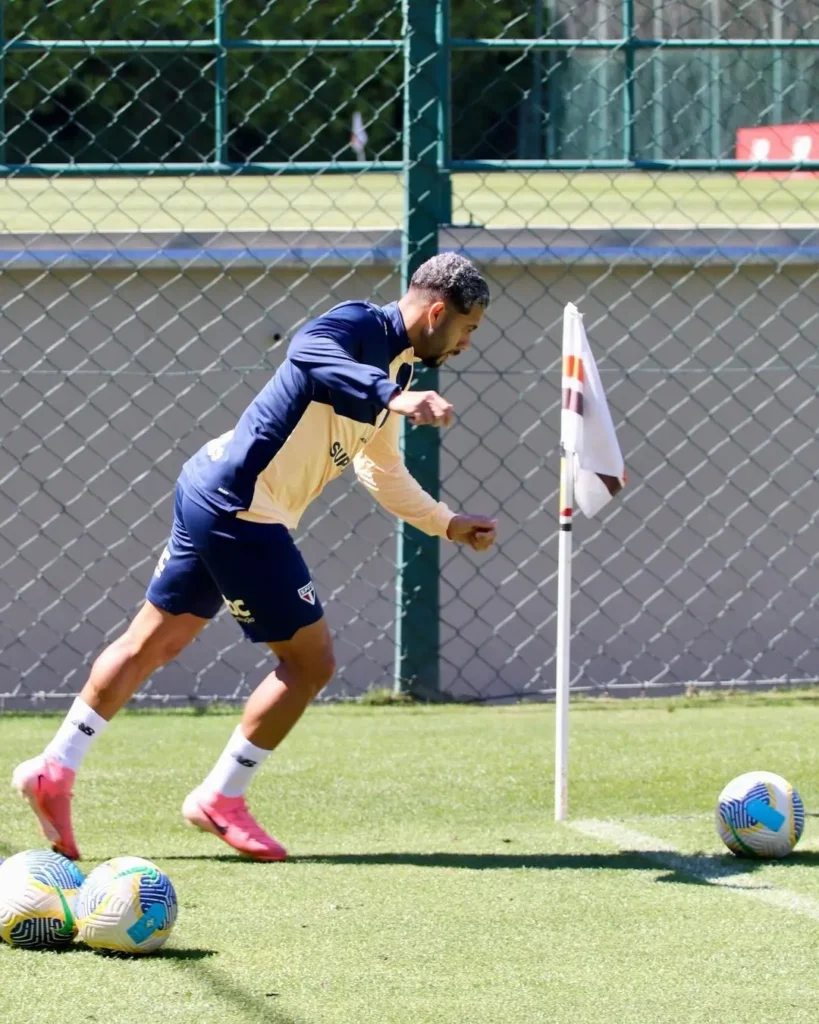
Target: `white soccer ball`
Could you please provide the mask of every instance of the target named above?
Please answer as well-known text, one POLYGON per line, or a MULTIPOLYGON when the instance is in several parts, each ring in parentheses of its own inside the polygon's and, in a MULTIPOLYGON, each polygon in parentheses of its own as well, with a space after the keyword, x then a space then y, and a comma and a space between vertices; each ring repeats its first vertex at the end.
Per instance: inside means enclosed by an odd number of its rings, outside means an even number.
POLYGON ((76 933, 74 909, 76 896, 83 882, 83 875, 72 861, 54 852, 32 850, 13 855, 0 864, 0 937, 10 945, 26 948, 58 947, 70 944, 76 933))
POLYGON ((783 858, 793 850, 803 831, 805 818, 804 806, 798 792, 782 777, 771 772, 757 771, 743 774, 730 782, 720 794, 716 810, 716 826, 719 836, 732 852, 740 856, 756 858, 783 858))
POLYGON ((154 952, 164 944, 174 927, 178 910, 176 893, 169 877, 150 861, 137 857, 118 857, 105 862, 89 874, 78 894, 75 911, 80 941, 98 951, 143 954, 154 952))

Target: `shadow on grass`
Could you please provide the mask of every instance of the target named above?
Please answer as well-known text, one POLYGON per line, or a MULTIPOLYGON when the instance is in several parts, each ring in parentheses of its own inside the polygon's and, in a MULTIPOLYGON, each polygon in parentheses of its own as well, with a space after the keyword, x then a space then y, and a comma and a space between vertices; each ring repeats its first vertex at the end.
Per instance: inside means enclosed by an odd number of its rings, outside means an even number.
MULTIPOLYGON (((141 961, 145 958, 138 954, 98 952, 79 942, 74 942, 68 945, 57 947, 46 947, 20 950, 23 954, 58 955, 63 955, 71 953, 82 954, 108 959, 119 959, 133 961, 141 961)), ((218 951, 209 949, 189 948, 172 948, 163 948, 149 956, 151 960, 186 961, 204 960, 218 955, 218 951)))
MULTIPOLYGON (((89 955, 92 953, 88 948, 74 943, 62 946, 48 947, 17 947, 13 946, 9 947, 17 955, 28 958, 29 957, 62 956, 75 953, 85 953, 89 955)), ((3 946, 4 951, 7 948, 3 946)))
POLYGON ((291 856, 285 864, 263 863, 226 855, 176 855, 163 859, 186 861, 235 861, 256 866, 261 870, 287 870, 288 865, 408 866, 456 871, 536 870, 553 871, 611 870, 660 872, 657 882, 712 886, 718 881, 721 886, 732 888, 731 878, 737 878, 737 888, 742 886, 741 878, 771 864, 781 867, 819 867, 819 851, 796 853, 782 860, 758 860, 719 853, 678 854, 663 850, 622 851, 607 853, 511 854, 479 854, 444 852, 399 852, 301 855, 291 856))
POLYGON ((155 856, 157 861, 221 861, 236 862, 271 869, 286 869, 288 864, 316 864, 376 866, 404 865, 431 868, 470 870, 503 870, 527 868, 545 870, 614 869, 632 870, 648 868, 643 855, 625 852, 606 854, 481 854, 434 852, 427 853, 407 852, 383 853, 323 854, 290 856, 285 864, 270 862, 257 862, 242 857, 226 855, 187 855, 155 856))
POLYGON ((763 868, 773 866, 779 869, 798 867, 819 867, 819 851, 806 851, 801 853, 797 851, 784 858, 761 859, 727 854, 714 854, 700 853, 686 856, 676 855, 680 858, 701 865, 705 871, 712 866, 715 875, 722 874, 727 876, 753 873, 763 868))
POLYGON ((241 1019, 249 1023, 257 1021, 262 1024, 308 1024, 303 1018, 296 1017, 286 1010, 276 1007, 275 1002, 279 995, 277 982, 274 978, 267 982, 258 979, 260 991, 256 993, 238 984, 225 972, 212 970, 204 957, 178 964, 187 981, 193 980, 201 983, 209 989, 213 996, 230 1005, 233 1011, 241 1015, 241 1019))
MULTIPOLYGON (((425 867, 454 868, 473 870, 534 868, 547 870, 578 869, 630 869, 651 867, 645 862, 654 859, 654 870, 661 859, 670 855, 665 851, 640 850, 636 851, 622 850, 614 853, 508 854, 478 854, 438 852, 422 853, 343 854, 291 856, 287 862, 298 863, 384 865, 399 864, 425 867)), ((801 853, 797 850, 786 858, 769 860, 740 857, 727 853, 698 853, 690 855, 675 854, 679 859, 700 865, 704 870, 710 865, 716 873, 728 874, 747 871, 754 871, 771 864, 784 867, 819 866, 819 851, 806 851, 801 853)))
POLYGON ((100 954, 78 943, 59 948, 47 949, 21 949, 12 951, 27 958, 34 956, 62 956, 69 953, 80 954, 110 961, 115 960, 138 962, 147 960, 165 962, 173 969, 182 972, 187 983, 197 984, 225 1004, 231 1019, 240 1019, 248 1024, 308 1024, 305 1019, 293 1015, 285 1009, 276 1006, 280 986, 275 978, 258 980, 259 992, 253 992, 236 983, 226 971, 214 970, 208 965, 212 958, 218 955, 218 951, 210 949, 169 947, 160 950, 146 958, 124 954, 100 954))
POLYGON ((741 858, 737 858, 738 863, 756 870, 764 866, 772 864, 784 868, 804 866, 814 867, 819 866, 819 851, 809 851, 799 852, 797 847, 797 850, 786 858, 770 860, 756 860, 741 858))
MULTIPOLYGON (((773 866, 779 870, 796 867, 816 867, 819 863, 819 852, 807 851, 801 854, 795 853, 782 859, 759 859, 728 854, 710 854, 706 853, 680 854, 645 851, 642 856, 653 862, 655 869, 668 869, 668 873, 657 878, 657 882, 707 886, 719 885, 724 888, 748 889, 748 885, 741 880, 754 874, 763 868, 773 866)), ((769 885, 754 883, 752 890, 776 889, 777 885, 772 880, 769 885)))
POLYGON ((164 947, 151 956, 152 959, 171 961, 182 961, 186 962, 207 960, 219 954, 217 950, 198 948, 164 947))
MULTIPOLYGON (((716 884, 728 888, 743 888, 742 878, 772 864, 780 868, 819 867, 819 852, 809 851, 794 854, 781 860, 760 860, 737 857, 727 853, 672 854, 663 850, 623 851, 610 853, 588 854, 544 854, 520 855, 502 854, 406 853, 299 856, 289 858, 292 862, 310 864, 402 865, 476 871, 513 869, 556 870, 612 870, 661 872, 656 882, 712 886, 716 884)), ((763 885, 755 884, 755 888, 767 888, 763 885)))
POLYGON ((639 854, 625 851, 615 853, 493 854, 435 852, 425 853, 403 852, 372 854, 345 854, 298 856, 289 858, 290 862, 306 864, 342 864, 381 866, 398 865, 478 871, 527 869, 550 870, 591 870, 610 869, 631 870, 644 869, 649 866, 639 854))
POLYGON ((181 854, 144 854, 146 858, 157 862, 168 861, 215 862, 243 864, 248 865, 267 866, 273 862, 256 861, 251 858, 237 854, 193 854, 189 855, 181 854))

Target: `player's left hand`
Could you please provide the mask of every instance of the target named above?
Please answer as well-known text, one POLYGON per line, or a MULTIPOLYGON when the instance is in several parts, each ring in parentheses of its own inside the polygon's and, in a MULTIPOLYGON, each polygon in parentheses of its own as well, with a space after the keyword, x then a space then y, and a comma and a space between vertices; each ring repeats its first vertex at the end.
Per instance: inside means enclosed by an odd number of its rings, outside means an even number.
POLYGON ((454 516, 449 525, 446 536, 453 542, 465 544, 477 551, 486 551, 493 545, 496 539, 497 521, 484 516, 462 514, 454 516))

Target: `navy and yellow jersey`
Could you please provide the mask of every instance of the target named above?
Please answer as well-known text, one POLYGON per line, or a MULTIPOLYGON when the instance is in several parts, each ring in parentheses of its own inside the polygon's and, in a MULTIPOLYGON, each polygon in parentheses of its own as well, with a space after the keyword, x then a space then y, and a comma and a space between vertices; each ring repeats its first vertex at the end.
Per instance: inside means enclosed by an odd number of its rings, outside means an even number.
POLYGON ((344 302, 302 327, 291 340, 284 363, 239 419, 235 429, 205 444, 185 465, 179 481, 186 494, 209 509, 235 513, 238 518, 295 528, 308 505, 351 463, 360 480, 386 510, 431 535, 444 536, 453 514, 446 505, 431 498, 409 474, 399 450, 399 418, 385 408, 397 392, 411 386, 414 355, 397 302, 383 307, 362 301, 344 302))

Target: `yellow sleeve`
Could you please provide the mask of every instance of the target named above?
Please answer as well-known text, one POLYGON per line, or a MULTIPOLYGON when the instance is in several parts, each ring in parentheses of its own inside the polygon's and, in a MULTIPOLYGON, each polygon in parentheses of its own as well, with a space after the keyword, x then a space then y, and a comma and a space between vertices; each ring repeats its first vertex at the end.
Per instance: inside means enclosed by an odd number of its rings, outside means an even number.
POLYGON ((399 447, 399 434, 401 417, 393 413, 389 415, 385 424, 353 460, 356 476, 384 509, 425 533, 434 536, 446 537, 447 528, 454 514, 447 505, 432 498, 411 475, 404 462, 399 447))

